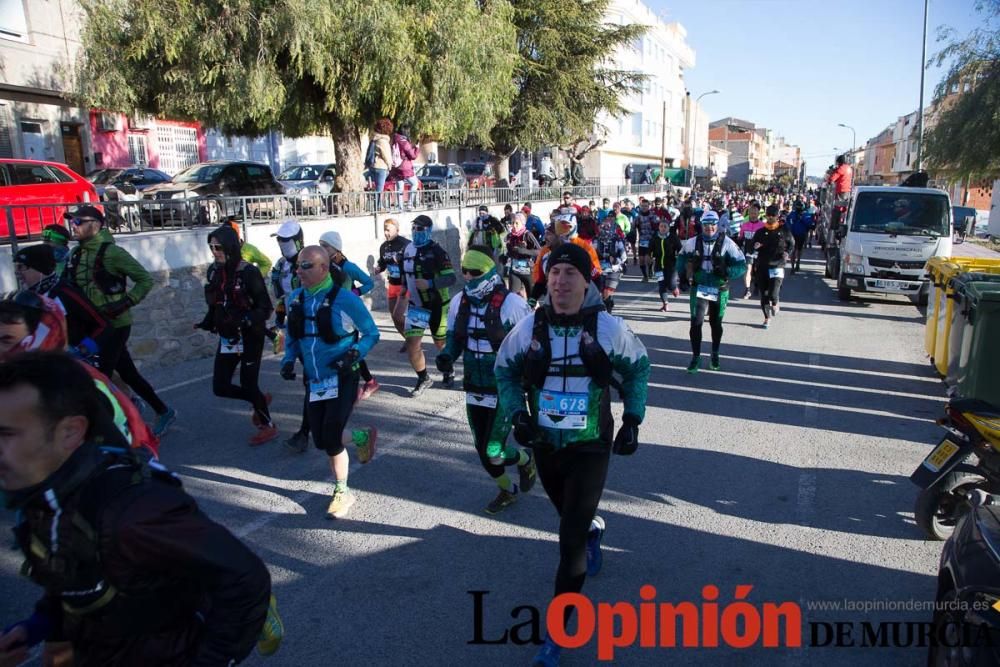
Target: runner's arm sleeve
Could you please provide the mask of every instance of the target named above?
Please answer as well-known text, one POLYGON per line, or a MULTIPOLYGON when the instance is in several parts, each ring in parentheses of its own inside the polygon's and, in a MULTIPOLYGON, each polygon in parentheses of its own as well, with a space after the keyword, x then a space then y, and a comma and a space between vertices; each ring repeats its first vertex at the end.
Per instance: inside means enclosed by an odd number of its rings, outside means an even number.
POLYGON ((646 349, 641 341, 620 318, 616 318, 618 327, 612 340, 612 348, 609 355, 614 370, 621 376, 624 393, 624 413, 634 415, 640 422, 644 419, 648 392, 648 381, 650 373, 650 364, 646 349))
POLYGON ((126 276, 133 282, 132 289, 127 292, 127 297, 135 304, 140 303, 151 290, 153 285, 152 278, 146 269, 125 250, 116 245, 112 245, 108 248, 105 258, 106 267, 111 272, 126 276))
POLYGON ((384 255, 385 249, 386 244, 383 243, 379 250, 378 258, 376 261, 376 265, 380 272, 387 270, 387 263, 384 255))
POLYGON ((253 649, 265 620, 271 591, 270 575, 260 558, 224 527, 212 521, 200 511, 194 500, 179 488, 156 484, 139 495, 126 494, 122 501, 129 503, 114 524, 117 529, 113 535, 116 557, 122 559, 131 570, 147 573, 161 572, 173 577, 195 581, 207 599, 202 636, 191 664, 198 667, 242 661, 253 649))
POLYGON ((725 251, 728 256, 727 267, 727 276, 729 280, 734 280, 743 276, 747 271, 747 266, 746 259, 743 253, 739 248, 732 240, 727 238, 725 251))
MULTIPOLYGON (((364 359, 380 338, 379 330, 371 315, 360 298, 349 291, 342 290, 338 293, 336 301, 343 311, 352 321, 361 336, 354 346, 358 351, 360 358, 364 359)), ((336 309, 331 308, 331 316, 334 320, 334 325, 338 325, 336 309)))
POLYGON ((446 288, 455 284, 457 279, 451 260, 446 251, 438 245, 435 251, 437 258, 438 270, 435 274, 434 281, 434 288, 438 290, 446 288))
POLYGON ((360 284, 359 291, 360 295, 364 295, 368 293, 373 289, 374 283, 368 273, 352 262, 347 262, 345 268, 352 281, 360 284))
POLYGON ((505 415, 511 415, 527 409, 526 399, 522 384, 524 357, 530 343, 534 318, 533 314, 520 321, 505 338, 498 351, 494 368, 497 384, 499 405, 505 415))

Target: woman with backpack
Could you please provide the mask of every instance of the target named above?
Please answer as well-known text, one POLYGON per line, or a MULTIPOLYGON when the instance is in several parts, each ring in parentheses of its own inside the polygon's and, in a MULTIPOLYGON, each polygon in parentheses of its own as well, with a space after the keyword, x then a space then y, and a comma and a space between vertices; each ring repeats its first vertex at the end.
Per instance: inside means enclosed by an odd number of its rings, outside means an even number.
POLYGON ((419 181, 415 175, 413 161, 419 156, 419 151, 410 141, 407 135, 407 128, 401 126, 392 137, 391 148, 391 166, 390 179, 396 183, 397 197, 397 206, 401 211, 404 207, 403 200, 407 182, 410 186, 410 195, 406 210, 412 210, 415 206, 418 193, 419 181))

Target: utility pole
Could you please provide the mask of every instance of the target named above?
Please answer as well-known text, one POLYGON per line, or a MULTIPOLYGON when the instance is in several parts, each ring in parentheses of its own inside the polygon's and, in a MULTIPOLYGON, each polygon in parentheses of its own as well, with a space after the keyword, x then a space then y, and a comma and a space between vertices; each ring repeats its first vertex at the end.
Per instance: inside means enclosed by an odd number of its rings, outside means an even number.
POLYGON ((917 172, 921 170, 922 156, 922 150, 924 127, 923 116, 924 94, 924 88, 926 64, 927 29, 929 6, 929 0, 924 0, 924 7, 923 33, 922 44, 922 48, 919 102, 918 117, 918 126, 917 147, 914 171, 917 172))
POLYGON ((696 98, 694 110, 694 116, 692 137, 691 146, 691 155, 689 161, 689 165, 691 168, 691 172, 690 187, 694 187, 696 183, 696 176, 694 162, 696 158, 696 154, 695 150, 697 138, 697 118, 698 104, 703 97, 714 94, 718 94, 720 91, 716 90, 712 90, 701 95, 696 98))
POLYGON ((665 178, 664 174, 665 166, 666 137, 667 127, 666 123, 667 117, 667 103, 665 99, 663 103, 662 114, 661 137, 661 149, 660 172, 660 176, 665 178))

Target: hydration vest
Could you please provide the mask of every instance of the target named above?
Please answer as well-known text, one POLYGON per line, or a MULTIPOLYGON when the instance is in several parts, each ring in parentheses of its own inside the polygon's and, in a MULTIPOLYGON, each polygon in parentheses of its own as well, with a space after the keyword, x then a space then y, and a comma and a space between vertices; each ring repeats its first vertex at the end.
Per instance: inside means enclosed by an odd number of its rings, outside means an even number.
MULTIPOLYGON (((579 354, 587 376, 602 390, 612 385, 619 393, 620 397, 624 398, 624 390, 620 381, 613 377, 613 365, 605 350, 600 346, 597 336, 597 324, 600 313, 605 311, 603 304, 598 308, 591 309, 584 315, 580 337, 579 354)), ((531 345, 526 355, 523 367, 522 382, 524 387, 542 390, 546 379, 550 374, 552 354, 547 308, 539 308, 534 314, 531 345)))
MULTIPOLYGON (((109 246, 114 243, 106 241, 101 243, 97 251, 93 267, 93 281, 101 292, 107 296, 117 296, 125 293, 127 285, 125 277, 112 274, 105 269, 104 262, 104 257, 109 246)), ((67 265, 69 281, 78 287, 84 287, 78 283, 77 272, 82 252, 81 247, 77 246, 70 255, 67 265)))
POLYGON ((101 551, 101 526, 115 527, 120 517, 102 511, 114 500, 131 492, 134 487, 153 483, 181 486, 180 480, 140 450, 102 447, 97 455, 101 458, 93 469, 68 482, 63 506, 47 496, 48 508, 34 504, 22 510, 14 532, 26 558, 21 567, 21 574, 43 587, 49 595, 60 600, 64 618, 63 626, 72 638, 75 629, 87 616, 114 608, 114 618, 131 627, 107 627, 107 636, 112 638, 162 625, 176 613, 175 605, 162 603, 164 599, 172 599, 178 604, 191 602, 191 592, 171 587, 171 595, 164 596, 162 590, 133 588, 121 592, 116 586, 129 583, 107 581, 101 551))
MULTIPOLYGON (((726 236, 720 232, 711 252, 710 257, 712 265, 712 272, 717 275, 721 272, 724 276, 726 268, 723 252, 726 236)), ((698 263, 697 270, 701 270, 705 260, 704 247, 704 236, 700 233, 696 240, 695 248, 698 259, 698 263)))
MULTIPOLYGON (((500 285, 493 291, 487 304, 485 312, 482 318, 484 327, 473 332, 471 336, 475 340, 488 340, 494 353, 497 352, 507 333, 502 321, 501 310, 508 291, 504 286, 500 285)), ((471 303, 467 294, 463 291, 453 331, 453 338, 464 352, 469 335, 468 328, 471 312, 471 303)))
POLYGON ((289 335, 296 339, 301 340, 307 337, 319 337, 324 343, 333 344, 345 338, 355 336, 357 332, 339 336, 334 330, 332 319, 332 305, 341 288, 337 282, 325 295, 322 304, 314 316, 305 315, 304 298, 305 290, 300 291, 297 299, 290 304, 289 308, 287 324, 289 335), (306 333, 305 324, 307 320, 315 321, 317 333, 306 333))

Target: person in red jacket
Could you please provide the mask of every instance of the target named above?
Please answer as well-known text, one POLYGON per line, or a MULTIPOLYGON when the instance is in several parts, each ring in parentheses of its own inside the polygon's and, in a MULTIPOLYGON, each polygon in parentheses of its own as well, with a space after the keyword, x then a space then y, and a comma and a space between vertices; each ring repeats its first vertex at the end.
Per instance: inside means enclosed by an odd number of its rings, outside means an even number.
POLYGON ((410 141, 404 127, 399 127, 392 137, 392 156, 393 162, 390 177, 396 184, 399 208, 403 209, 403 198, 405 191, 405 186, 408 182, 410 186, 410 193, 409 202, 406 206, 407 210, 412 210, 416 203, 416 199, 418 195, 419 181, 415 175, 413 161, 419 156, 419 151, 410 141))
POLYGON ((844 195, 851 191, 853 180, 853 168, 848 164, 844 155, 839 155, 836 159, 836 168, 827 176, 826 181, 834 186, 836 196, 844 195))

